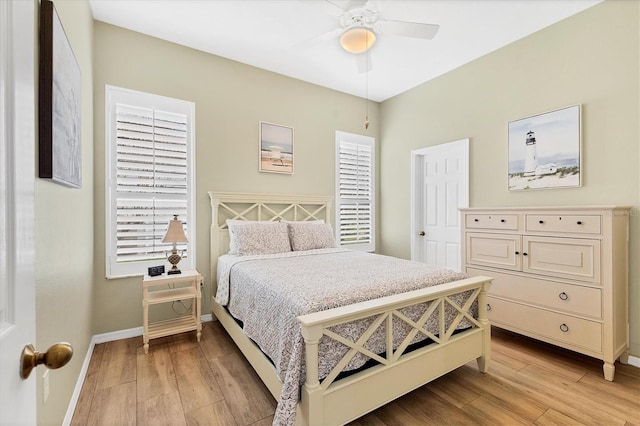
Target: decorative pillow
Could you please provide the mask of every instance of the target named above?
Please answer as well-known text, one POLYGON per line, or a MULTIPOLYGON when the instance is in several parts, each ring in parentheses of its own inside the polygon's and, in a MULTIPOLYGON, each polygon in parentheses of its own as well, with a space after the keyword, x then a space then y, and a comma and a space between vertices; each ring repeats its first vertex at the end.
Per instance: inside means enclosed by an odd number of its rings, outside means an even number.
POLYGON ((265 222, 247 221, 227 220, 227 225, 229 229, 230 245, 229 254, 241 255, 248 255, 267 254, 287 252, 291 252, 291 245, 289 240, 287 224, 280 222, 265 222))
POLYGON ((331 248, 336 247, 332 228, 330 224, 315 222, 288 222, 289 234, 292 250, 299 251, 326 248, 331 248))

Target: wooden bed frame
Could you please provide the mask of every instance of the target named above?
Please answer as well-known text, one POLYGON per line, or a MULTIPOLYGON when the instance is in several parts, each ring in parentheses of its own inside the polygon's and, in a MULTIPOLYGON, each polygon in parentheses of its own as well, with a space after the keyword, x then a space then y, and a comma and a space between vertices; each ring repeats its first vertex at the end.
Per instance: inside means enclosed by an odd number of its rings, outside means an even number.
MULTIPOLYGON (((486 309, 486 296, 491 277, 474 277, 467 279, 298 317, 305 342, 306 360, 306 379, 297 408, 296 425, 324 425, 345 424, 475 359, 481 372, 487 372, 490 358, 490 329, 486 309), (397 350, 387 349, 386 357, 371 353, 363 345, 378 327, 386 322, 387 342, 393 341, 391 321, 403 321, 414 328, 397 350), (323 334, 337 340, 351 348, 330 374, 320 381, 318 375, 318 343, 323 334), (374 316, 376 320, 357 342, 352 342, 338 336, 327 328, 343 323, 374 316), (378 365, 336 381, 337 375, 358 351, 378 361, 378 365), (422 318, 415 323, 399 311, 405 307, 428 301, 432 301, 422 318), (419 332, 428 335, 434 342, 412 352, 404 352, 412 339, 419 332), (440 316, 440 330, 436 336, 428 332, 422 326, 432 314, 440 316), (444 305, 453 306, 459 314, 447 330, 444 323, 444 305), (448 298, 452 295, 470 290, 472 295, 462 308, 448 298), (473 328, 454 334, 455 328, 464 317, 473 324, 473 328), (478 319, 474 318, 467 312, 474 300, 478 300, 478 319)), ((330 224, 332 197, 209 192, 212 207, 211 248, 212 310, 215 318, 219 320, 275 398, 279 399, 282 386, 272 363, 246 335, 224 308, 215 302, 217 257, 228 252, 229 240, 225 219, 274 221, 283 220, 309 221, 321 219, 330 224)))

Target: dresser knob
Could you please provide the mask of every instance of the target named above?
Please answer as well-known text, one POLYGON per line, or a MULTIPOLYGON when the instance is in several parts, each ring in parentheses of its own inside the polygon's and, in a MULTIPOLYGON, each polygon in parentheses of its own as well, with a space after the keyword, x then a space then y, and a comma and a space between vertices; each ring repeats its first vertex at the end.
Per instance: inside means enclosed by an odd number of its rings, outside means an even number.
POLYGON ((491 311, 492 309, 490 304, 487 304, 487 311, 491 311))
POLYGON ((542 220, 539 221, 540 224, 544 224, 544 221, 542 220))
POLYGON ((560 330, 565 333, 569 331, 569 327, 564 323, 560 325, 560 330))
POLYGON ((520 254, 517 250, 515 253, 515 255, 519 255, 520 254))
POLYGON ((474 222, 479 222, 479 219, 475 218, 477 219, 474 219, 474 222))
POLYGON ((505 221, 505 219, 501 219, 501 223, 504 223, 505 221))
POLYGON ((568 300, 568 296, 566 292, 562 292, 559 294, 559 298, 564 301, 568 300))
POLYGON ((577 225, 582 225, 582 221, 577 221, 577 225))
POLYGON ((529 255, 525 252, 523 252, 523 256, 527 256, 529 255))

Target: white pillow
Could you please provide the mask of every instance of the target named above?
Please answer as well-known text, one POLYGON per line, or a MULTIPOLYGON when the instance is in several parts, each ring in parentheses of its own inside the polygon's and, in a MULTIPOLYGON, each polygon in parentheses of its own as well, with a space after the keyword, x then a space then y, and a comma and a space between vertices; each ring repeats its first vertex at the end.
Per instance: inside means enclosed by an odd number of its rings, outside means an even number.
POLYGON ((227 220, 227 225, 229 230, 230 244, 229 254, 240 255, 250 255, 267 254, 287 252, 291 252, 291 247, 288 234, 287 224, 280 222, 265 222, 249 221, 227 220))
POLYGON ((291 246, 294 251, 299 251, 326 248, 331 248, 336 247, 332 228, 330 224, 315 222, 288 222, 289 236, 291 242, 291 246))

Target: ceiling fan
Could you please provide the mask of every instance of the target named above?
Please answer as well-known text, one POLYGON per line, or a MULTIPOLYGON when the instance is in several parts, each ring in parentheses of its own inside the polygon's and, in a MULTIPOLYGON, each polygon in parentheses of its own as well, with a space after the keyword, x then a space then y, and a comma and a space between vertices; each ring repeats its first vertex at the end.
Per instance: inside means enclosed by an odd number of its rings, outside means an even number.
MULTIPOLYGON (((416 22, 412 22, 384 19, 383 13, 380 12, 375 1, 371 0, 349 0, 345 1, 333 0, 324 0, 324 11, 335 18, 340 26, 314 38, 315 41, 322 41, 339 37, 340 44, 346 51, 355 55, 360 74, 371 70, 371 61, 369 49, 375 44, 377 35, 392 35, 431 40, 439 30, 439 25, 416 22)), ((304 1, 305 4, 318 4, 319 2, 312 2, 304 1)))

